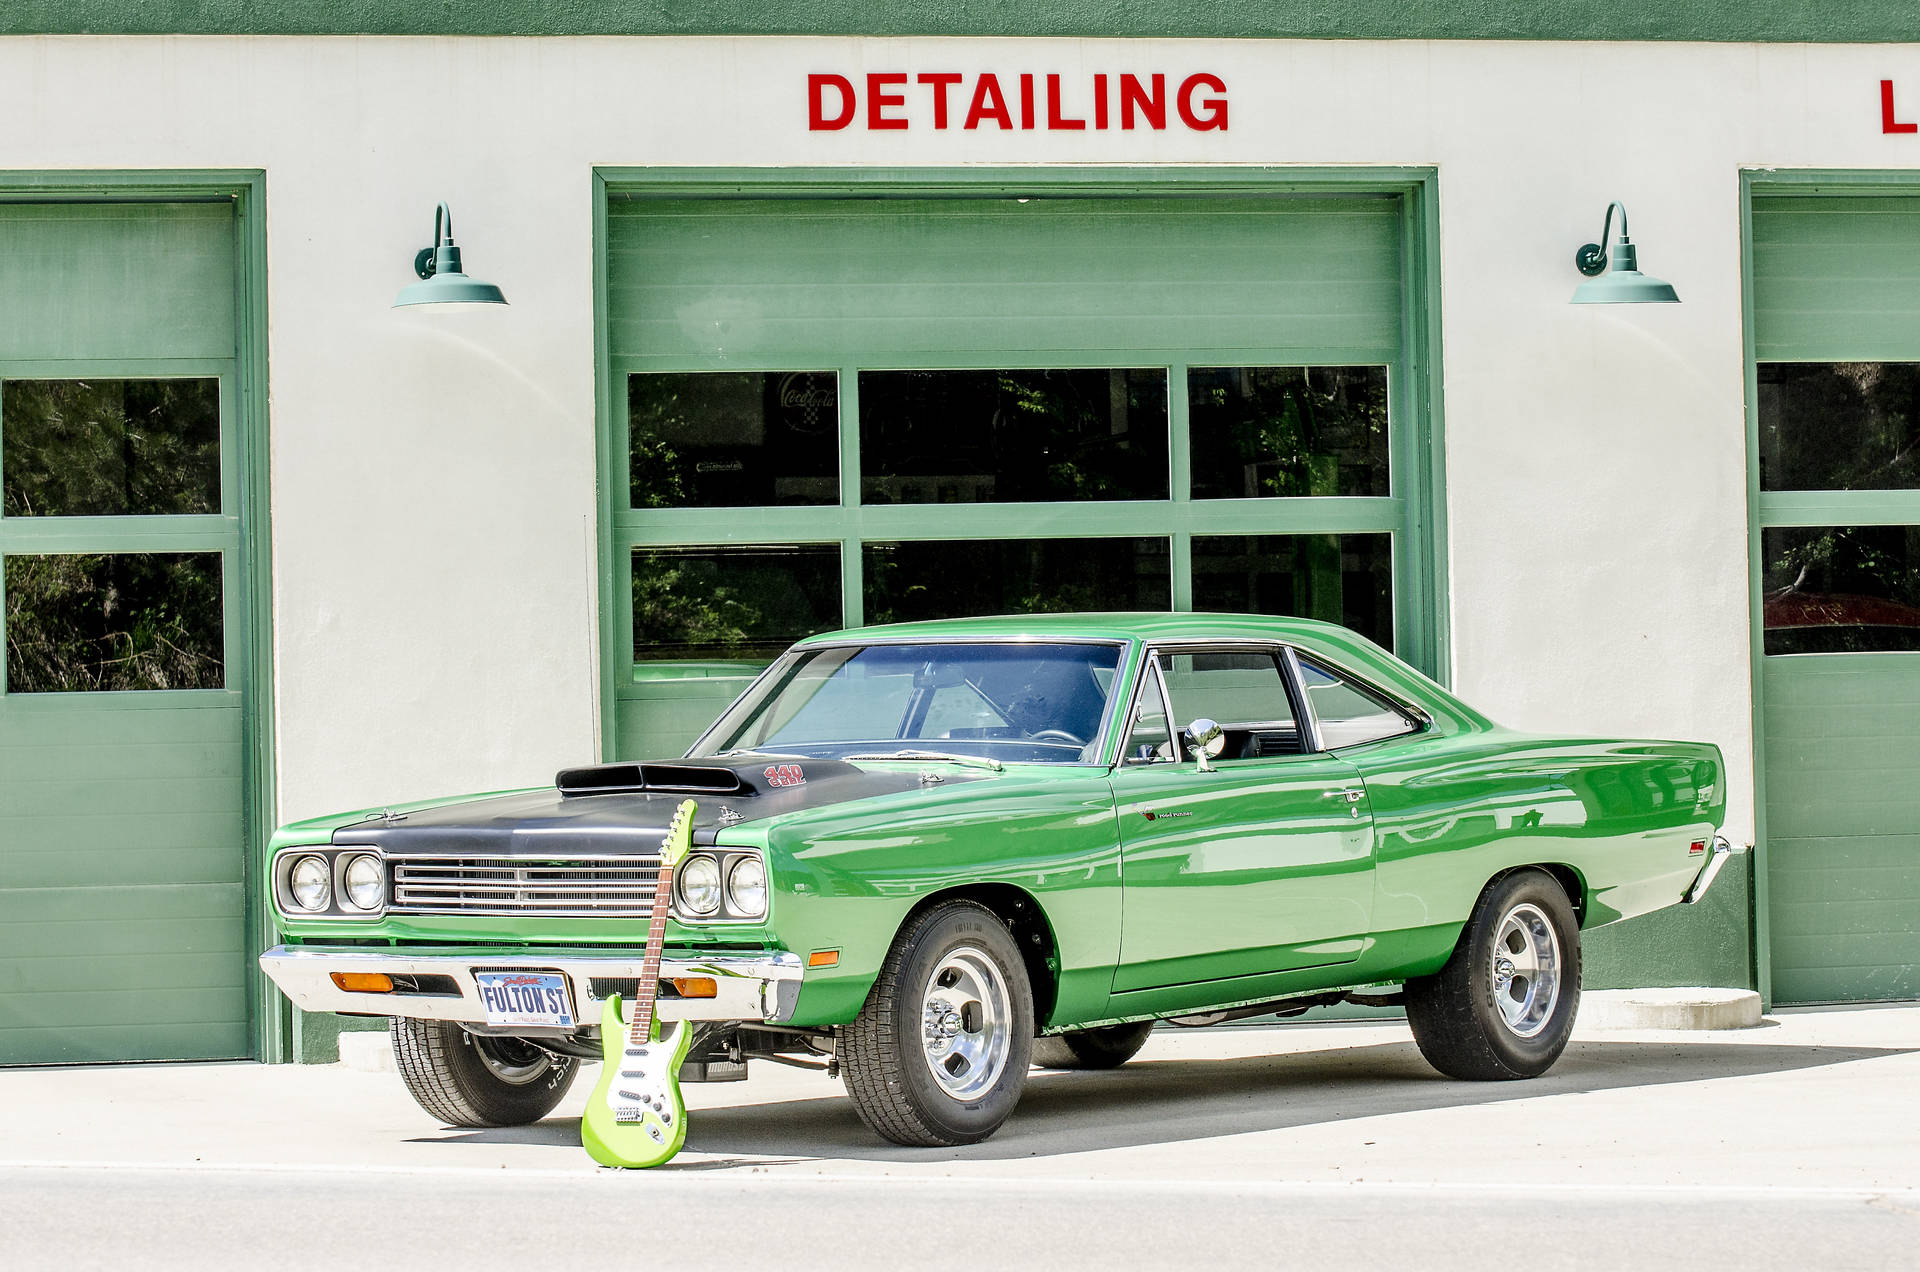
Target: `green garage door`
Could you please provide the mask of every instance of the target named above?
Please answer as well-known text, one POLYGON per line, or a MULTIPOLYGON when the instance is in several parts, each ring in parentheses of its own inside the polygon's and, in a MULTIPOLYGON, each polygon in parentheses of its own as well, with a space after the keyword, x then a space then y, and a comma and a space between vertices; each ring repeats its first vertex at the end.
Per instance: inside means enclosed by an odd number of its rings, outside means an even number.
POLYGON ((198 204, 0 205, 0 586, 4 591, 5 692, 0 692, 0 1064, 136 1059, 238 1057, 250 1054, 244 881, 240 464, 236 418, 236 225, 232 201, 198 204))
POLYGON ((677 754, 772 655, 794 638, 836 626, 993 612, 1202 609, 1302 614, 1345 622, 1430 668, 1436 657, 1420 325, 1419 229, 1408 196, 1047 197, 680 199, 617 191, 607 204, 604 486, 609 496, 605 673, 613 688, 611 755, 677 754))
POLYGON ((1864 197, 1755 197, 1752 208, 1754 403, 1758 423, 1759 531, 1764 655, 1760 677, 1773 993, 1780 1002, 1866 1001, 1920 997, 1920 199, 1883 195, 1864 197))

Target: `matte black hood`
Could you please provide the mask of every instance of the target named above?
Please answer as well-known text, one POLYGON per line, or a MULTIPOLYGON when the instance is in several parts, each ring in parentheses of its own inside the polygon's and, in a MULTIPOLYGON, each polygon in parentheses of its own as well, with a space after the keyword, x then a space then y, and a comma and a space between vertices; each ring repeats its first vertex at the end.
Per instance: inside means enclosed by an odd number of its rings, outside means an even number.
MULTIPOLYGON (((391 853, 435 853, 542 857, 629 851, 646 856, 657 852, 676 807, 686 798, 697 800, 693 840, 710 846, 719 828, 809 808, 922 788, 918 771, 869 772, 835 759, 760 757, 703 762, 619 763, 562 770, 553 789, 464 801, 355 823, 335 830, 334 843, 376 845, 391 853)), ((941 772, 945 783, 975 780, 981 775, 941 772)))

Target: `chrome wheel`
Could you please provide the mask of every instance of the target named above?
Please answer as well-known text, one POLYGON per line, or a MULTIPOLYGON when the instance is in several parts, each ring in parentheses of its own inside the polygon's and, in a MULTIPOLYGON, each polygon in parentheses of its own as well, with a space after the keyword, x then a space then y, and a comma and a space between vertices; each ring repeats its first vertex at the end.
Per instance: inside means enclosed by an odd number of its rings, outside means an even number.
POLYGON ((923 993, 923 1042, 925 1061, 942 1092, 956 1101, 972 1101, 994 1087, 1006 1066, 1012 1039, 1010 993, 994 959, 975 947, 961 946, 949 952, 930 975, 923 993))
POLYGON ((1491 951, 1489 968, 1494 999, 1506 1028, 1516 1036, 1529 1039, 1541 1033, 1551 1018, 1560 997, 1562 974, 1561 946, 1552 924, 1541 909, 1529 902, 1516 905, 1501 920, 1491 951))
POLYGON ((526 1085, 542 1079, 551 1067, 552 1058, 549 1053, 520 1039, 489 1037, 469 1034, 469 1039, 476 1053, 489 1073, 503 1082, 512 1085, 526 1085))

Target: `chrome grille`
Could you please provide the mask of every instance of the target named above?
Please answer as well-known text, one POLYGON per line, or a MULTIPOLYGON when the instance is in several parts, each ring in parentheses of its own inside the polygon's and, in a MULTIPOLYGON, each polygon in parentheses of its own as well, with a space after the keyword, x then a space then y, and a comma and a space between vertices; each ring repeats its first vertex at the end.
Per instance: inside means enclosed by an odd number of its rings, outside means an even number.
POLYGON ((648 916, 653 908, 660 860, 655 856, 549 859, 486 857, 391 857, 392 912, 428 914, 490 914, 558 917, 575 916, 648 916))

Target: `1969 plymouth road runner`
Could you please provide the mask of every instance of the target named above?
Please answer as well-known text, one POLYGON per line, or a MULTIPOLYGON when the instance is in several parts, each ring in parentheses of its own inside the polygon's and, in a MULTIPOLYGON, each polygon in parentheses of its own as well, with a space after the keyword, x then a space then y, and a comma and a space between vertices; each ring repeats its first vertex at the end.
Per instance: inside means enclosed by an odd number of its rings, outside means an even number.
POLYGON ((1469 1080, 1541 1075, 1565 1048, 1580 993, 1582 930, 1700 898, 1725 858, 1723 761, 1712 744, 1525 735, 1499 727, 1401 661, 1347 630, 1313 621, 1202 614, 1008 616, 869 628, 804 640, 772 665, 681 759, 566 769, 553 787, 308 820, 277 832, 267 865, 283 943, 261 957, 265 970, 301 1008, 390 1017, 399 1071, 432 1115, 463 1127, 530 1123, 557 1105, 582 1058, 597 1058, 601 1001, 636 989, 665 828, 681 800, 697 801, 694 848, 675 873, 658 1014, 697 1025, 683 1080, 737 1080, 753 1058, 820 1067, 840 1077, 870 1128, 902 1145, 951 1145, 985 1139, 1014 1111, 1031 1066, 1102 1069, 1130 1059, 1156 1021, 1197 1024, 1334 1003, 1403 1004, 1420 1050, 1443 1073, 1469 1080))

